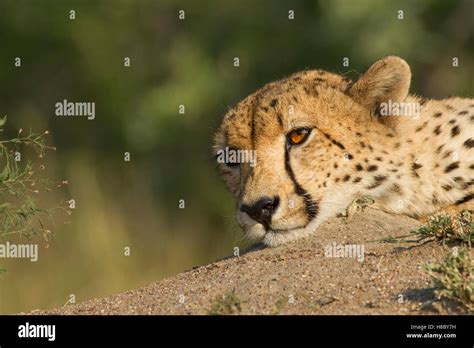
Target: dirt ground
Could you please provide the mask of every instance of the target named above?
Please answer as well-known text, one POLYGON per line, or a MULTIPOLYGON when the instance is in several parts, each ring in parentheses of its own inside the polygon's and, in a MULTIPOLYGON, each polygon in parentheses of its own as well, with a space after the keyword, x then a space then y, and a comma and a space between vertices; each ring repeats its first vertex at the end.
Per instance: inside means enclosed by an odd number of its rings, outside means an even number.
POLYGON ((207 314, 211 313, 230 314, 444 314, 464 313, 462 308, 436 300, 429 278, 420 267, 421 262, 442 261, 450 248, 433 241, 422 245, 375 243, 369 241, 393 235, 404 235, 420 223, 407 217, 389 215, 369 208, 350 218, 335 218, 324 224, 315 235, 275 248, 256 248, 240 255, 198 267, 138 289, 100 299, 93 299, 74 305, 48 310, 35 310, 30 314, 207 314), (365 253, 363 262, 351 257, 337 258, 325 256, 325 246, 335 244, 353 244, 364 245, 365 253))

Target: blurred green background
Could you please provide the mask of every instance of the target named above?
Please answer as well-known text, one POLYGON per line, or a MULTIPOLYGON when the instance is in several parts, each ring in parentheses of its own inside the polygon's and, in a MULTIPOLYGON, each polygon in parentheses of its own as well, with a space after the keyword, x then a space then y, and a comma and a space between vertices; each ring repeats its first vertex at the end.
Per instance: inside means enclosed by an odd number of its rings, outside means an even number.
POLYGON ((472 96, 474 69, 474 1, 420 1, 358 0, 290 1, 264 0, 204 1, 100 0, 96 1, 24 0, 0 0, 0 115, 9 115, 5 136, 15 134, 19 128, 51 131, 49 143, 58 148, 45 158, 48 175, 55 180, 69 180, 68 187, 40 196, 46 205, 74 198, 77 206, 66 224, 59 222, 54 227, 54 239, 48 244, 40 239, 39 261, 33 264, 28 260, 0 260, 8 272, 0 276, 0 314, 64 305, 72 293, 79 301, 132 289, 231 254, 235 246, 243 246, 242 236, 234 221, 233 202, 215 172, 215 165, 210 154, 213 133, 228 108, 263 84, 303 69, 318 68, 342 73, 349 72, 354 79, 377 59, 393 53, 404 58, 411 64, 413 75, 412 92, 429 97, 472 96), (54 104, 63 100, 96 103, 96 120, 90 121, 83 117, 56 117, 54 104), (15 57, 21 57, 22 68, 14 67, 15 57), (452 57, 459 57, 459 67, 452 68, 452 57), (350 59, 350 67, 342 67, 343 56, 350 59), (131 162, 124 162, 124 152, 131 152, 131 162), (233 57, 240 58, 240 67, 233 67, 233 57), (76 20, 69 20, 69 10, 75 10, 76 20), (124 67, 124 57, 130 57, 131 67, 124 67), (124 256, 124 247, 131 247, 131 256, 124 256), (178 113, 179 104, 185 105, 185 115, 178 113), (178 207, 179 199, 185 199, 185 210, 178 207), (179 10, 185 10, 185 20, 178 19, 179 10), (295 20, 288 20, 289 10, 294 10, 295 20), (403 10, 403 20, 398 19, 399 10, 403 10))

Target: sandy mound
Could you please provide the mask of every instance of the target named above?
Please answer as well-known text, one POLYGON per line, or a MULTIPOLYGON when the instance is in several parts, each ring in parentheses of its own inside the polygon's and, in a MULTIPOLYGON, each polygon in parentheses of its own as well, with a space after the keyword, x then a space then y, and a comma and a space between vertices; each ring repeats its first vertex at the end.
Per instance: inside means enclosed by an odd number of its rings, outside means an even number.
POLYGON ((343 218, 332 219, 322 226, 314 236, 275 248, 256 248, 241 255, 196 268, 138 289, 101 299, 94 299, 78 304, 45 311, 36 310, 30 314, 206 314, 210 313, 275 314, 417 314, 462 313, 462 309, 451 306, 449 310, 436 301, 428 277, 419 266, 422 262, 442 261, 449 248, 432 242, 421 245, 374 243, 368 241, 394 235, 403 235, 420 224, 416 221, 407 217, 389 215, 372 209, 367 209, 349 219, 343 218), (356 257, 335 258, 325 256, 325 247, 334 243, 364 245, 365 251, 363 263, 356 257))

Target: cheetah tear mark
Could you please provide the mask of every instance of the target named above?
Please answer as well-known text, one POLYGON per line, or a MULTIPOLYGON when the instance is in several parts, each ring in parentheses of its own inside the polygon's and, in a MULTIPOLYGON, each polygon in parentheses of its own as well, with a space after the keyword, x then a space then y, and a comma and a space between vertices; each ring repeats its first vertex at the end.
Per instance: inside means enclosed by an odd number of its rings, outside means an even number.
POLYGON ((295 193, 303 198, 305 205, 306 214, 308 221, 308 223, 316 217, 319 211, 318 203, 314 201, 310 194, 298 183, 296 179, 293 171, 290 164, 289 149, 285 146, 285 168, 290 178, 294 185, 295 193))

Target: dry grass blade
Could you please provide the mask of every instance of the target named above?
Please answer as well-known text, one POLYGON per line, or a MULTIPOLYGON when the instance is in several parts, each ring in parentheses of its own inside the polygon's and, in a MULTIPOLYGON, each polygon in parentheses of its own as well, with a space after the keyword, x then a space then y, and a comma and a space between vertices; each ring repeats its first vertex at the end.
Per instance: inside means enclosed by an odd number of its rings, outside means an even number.
POLYGON ((418 243, 423 241, 436 240, 442 242, 443 244, 450 243, 460 243, 471 247, 474 240, 474 224, 471 211, 466 210, 454 217, 446 215, 440 215, 434 216, 429 220, 427 224, 411 231, 409 234, 398 236, 389 236, 382 239, 370 241, 371 242, 396 243, 418 243))

